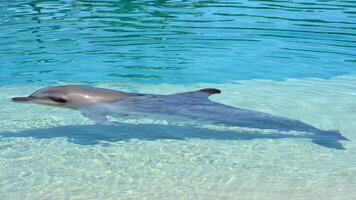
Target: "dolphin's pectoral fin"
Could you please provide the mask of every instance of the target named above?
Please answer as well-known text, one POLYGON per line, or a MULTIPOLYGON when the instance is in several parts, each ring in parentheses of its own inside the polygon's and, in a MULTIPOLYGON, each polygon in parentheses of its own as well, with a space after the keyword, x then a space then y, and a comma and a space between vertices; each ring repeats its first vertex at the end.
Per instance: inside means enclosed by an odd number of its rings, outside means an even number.
POLYGON ((337 140, 322 138, 315 138, 311 141, 314 143, 325 147, 341 150, 344 150, 345 149, 341 143, 337 140))
POLYGON ((98 124, 105 125, 117 125, 117 124, 108 120, 105 114, 95 112, 83 111, 82 110, 82 115, 88 118, 98 124))

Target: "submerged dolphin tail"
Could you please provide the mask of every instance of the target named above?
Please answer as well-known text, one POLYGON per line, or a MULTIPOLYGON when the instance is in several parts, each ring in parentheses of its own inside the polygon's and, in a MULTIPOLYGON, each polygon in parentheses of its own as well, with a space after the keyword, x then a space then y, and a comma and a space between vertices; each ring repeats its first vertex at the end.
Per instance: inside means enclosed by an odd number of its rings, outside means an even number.
POLYGON ((313 141, 312 142, 319 145, 329 148, 331 148, 341 150, 345 150, 345 149, 341 143, 337 140, 326 139, 316 138, 311 140, 313 141))
POLYGON ((331 130, 329 131, 320 131, 320 137, 313 138, 312 141, 314 143, 325 147, 332 148, 340 150, 344 150, 345 149, 341 143, 338 141, 343 140, 349 141, 350 140, 343 136, 342 135, 339 131, 335 130, 331 130))
POLYGON ((320 133, 325 134, 338 140, 342 140, 351 141, 345 137, 337 130, 330 130, 328 131, 323 131, 320 133))

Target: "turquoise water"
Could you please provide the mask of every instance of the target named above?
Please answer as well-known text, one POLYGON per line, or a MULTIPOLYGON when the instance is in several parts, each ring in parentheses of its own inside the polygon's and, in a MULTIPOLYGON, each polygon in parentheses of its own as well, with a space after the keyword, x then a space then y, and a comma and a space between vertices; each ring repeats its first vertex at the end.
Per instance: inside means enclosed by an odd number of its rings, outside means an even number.
POLYGON ((356 199, 356 194, 356 67, 356 3, 352 1, 237 1, 70 1, 12 1, 0 0, 0 9, 0 110, 0 199, 260 199, 356 199), (212 100, 238 107, 256 110, 297 119, 324 130, 338 130, 351 141, 341 141, 346 150, 337 150, 315 145, 308 139, 276 139, 264 137, 268 132, 260 131, 261 137, 252 137, 248 130, 203 124, 181 126, 167 121, 148 118, 130 119, 114 119, 123 122, 116 128, 96 126, 77 112, 38 105, 15 104, 9 101, 11 97, 27 95, 42 87, 66 84, 83 84, 133 92, 168 94, 210 87, 222 89, 222 94, 212 96, 212 100))

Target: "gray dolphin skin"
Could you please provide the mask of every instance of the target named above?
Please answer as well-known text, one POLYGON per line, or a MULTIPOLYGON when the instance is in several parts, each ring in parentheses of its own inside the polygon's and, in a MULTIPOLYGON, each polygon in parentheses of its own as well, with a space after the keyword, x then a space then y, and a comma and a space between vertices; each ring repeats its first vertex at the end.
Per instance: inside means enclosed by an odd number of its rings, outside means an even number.
POLYGON ((210 123, 258 129, 271 129, 279 131, 292 131, 303 132, 303 137, 310 138, 315 143, 326 147, 338 149, 345 149, 338 140, 348 140, 337 131, 325 131, 304 123, 300 121, 284 117, 251 110, 238 108, 222 104, 209 100, 210 95, 222 93, 219 89, 208 88, 195 91, 165 95, 130 93, 107 89, 87 86, 71 85, 65 86, 53 86, 44 88, 37 91, 27 97, 14 97, 11 101, 18 102, 28 102, 73 109, 80 111, 83 115, 99 124, 108 125, 116 124, 108 120, 106 116, 113 116, 117 115, 128 116, 150 116, 177 117, 186 119, 202 121, 210 123))

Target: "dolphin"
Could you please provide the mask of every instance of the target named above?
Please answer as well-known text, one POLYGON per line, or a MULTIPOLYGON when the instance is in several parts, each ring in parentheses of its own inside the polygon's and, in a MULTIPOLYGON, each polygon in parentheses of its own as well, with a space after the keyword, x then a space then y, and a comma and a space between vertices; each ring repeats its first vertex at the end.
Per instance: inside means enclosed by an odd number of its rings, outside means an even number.
POLYGON ((11 101, 18 102, 28 102, 78 110, 86 117, 94 121, 98 124, 107 125, 114 125, 115 123, 110 121, 107 116, 117 115, 128 116, 150 116, 177 117, 191 120, 204 121, 209 123, 257 129, 271 129, 279 131, 293 131, 302 132, 306 138, 312 139, 312 142, 326 147, 338 149, 345 149, 338 140, 349 140, 336 130, 322 130, 297 120, 262 112, 239 108, 234 107, 209 100, 209 96, 221 93, 220 89, 211 88, 207 88, 194 91, 165 95, 133 93, 113 90, 88 86, 72 85, 64 86, 51 86, 38 90, 26 97, 14 97, 11 101))

